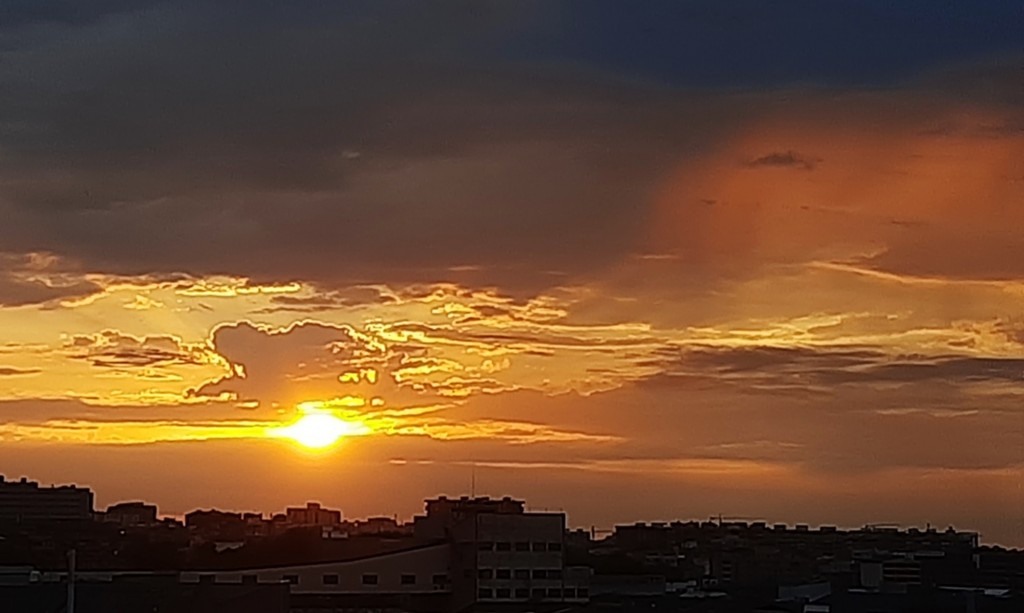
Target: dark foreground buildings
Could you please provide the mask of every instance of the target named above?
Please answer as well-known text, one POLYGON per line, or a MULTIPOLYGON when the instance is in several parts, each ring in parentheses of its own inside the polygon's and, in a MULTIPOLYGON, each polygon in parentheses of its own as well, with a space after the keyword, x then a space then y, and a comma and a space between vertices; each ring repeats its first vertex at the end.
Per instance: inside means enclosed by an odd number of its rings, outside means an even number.
POLYGON ((980 545, 976 534, 945 530, 902 530, 887 526, 870 526, 857 530, 714 521, 622 525, 600 540, 592 531, 567 530, 565 513, 530 513, 522 500, 442 497, 426 501, 425 513, 402 525, 390 517, 353 521, 314 502, 273 516, 205 510, 187 514, 185 522, 159 517, 154 506, 139 502, 123 503, 95 512, 90 490, 76 487, 48 488, 24 480, 0 482, 0 613, 56 613, 66 610, 71 575, 75 613, 136 611, 245 613, 432 612, 622 611, 795 612, 901 611, 974 612, 1024 610, 1024 554, 980 545), (75 570, 69 569, 69 552, 74 550, 75 570))
POLYGON ((0 474, 0 522, 61 521, 87 520, 91 518, 93 510, 93 494, 91 490, 73 486, 41 487, 36 483, 23 478, 15 482, 8 481, 0 474))

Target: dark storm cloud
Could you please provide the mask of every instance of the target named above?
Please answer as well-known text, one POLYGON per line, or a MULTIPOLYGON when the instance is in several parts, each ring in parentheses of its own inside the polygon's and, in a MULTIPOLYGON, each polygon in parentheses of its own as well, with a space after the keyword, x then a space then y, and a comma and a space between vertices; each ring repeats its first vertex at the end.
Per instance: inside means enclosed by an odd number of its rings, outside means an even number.
MULTIPOLYGON (((726 46, 748 37, 764 10, 742 3, 723 10, 714 3, 671 3, 635 9, 532 3, 274 3, 186 2, 4 3, 0 37, 0 247, 13 252, 49 250, 73 257, 89 269, 131 274, 176 271, 339 282, 461 279, 492 285, 549 285, 638 249, 650 221, 650 192, 667 170, 742 125, 744 114, 787 101, 686 97, 672 87, 707 83, 692 67, 733 74, 735 56, 712 62, 692 57, 667 79, 669 87, 639 85, 633 79, 646 73, 605 56, 641 58, 658 73, 664 68, 633 27, 657 19, 656 44, 675 53, 700 40, 726 46), (622 23, 626 36, 604 37, 607 27, 622 23)), ((842 12, 805 5, 787 45, 741 46, 746 56, 771 57, 785 68, 774 85, 821 78, 828 82, 860 81, 870 61, 824 75, 797 50, 818 42, 814 20, 838 28, 842 12)), ((1000 51, 1006 35, 978 35, 1003 9, 996 5, 971 16, 957 32, 958 59, 1000 51)), ((946 51, 930 47, 902 70, 909 74, 944 60, 946 51)), ((863 23, 905 23, 908 15, 880 9, 863 23)), ((943 30, 958 13, 925 19, 923 29, 943 30)), ((887 29, 881 37, 891 45, 901 40, 887 29)), ((9 302, 39 301, 35 295, 9 302)))
POLYGON ((584 260, 625 250, 643 219, 635 204, 651 175, 650 158, 628 161, 634 154, 611 119, 629 100, 544 79, 526 79, 508 69, 460 59, 521 21, 497 8, 428 9, 411 2, 390 16, 367 9, 314 17, 301 11, 279 15, 273 9, 246 11, 244 20, 227 8, 185 3, 112 14, 81 24, 34 23, 4 30, 0 140, 3 162, 0 241, 18 251, 44 246, 79 257, 92 266, 129 273, 170 270, 243 273, 349 280, 389 271, 397 277, 445 276, 448 267, 463 265, 525 266, 529 269, 579 268, 584 260))
POLYGON ((939 6, 928 0, 867 0, 852 2, 729 0, 674 0, 628 3, 615 0, 576 0, 565 3, 559 20, 512 47, 526 57, 553 57, 566 61, 595 64, 628 74, 667 83, 711 87, 761 87, 789 83, 821 83, 836 85, 889 83, 942 63, 1007 52, 1017 53, 1021 46, 1019 3, 1011 0, 945 2, 939 6))

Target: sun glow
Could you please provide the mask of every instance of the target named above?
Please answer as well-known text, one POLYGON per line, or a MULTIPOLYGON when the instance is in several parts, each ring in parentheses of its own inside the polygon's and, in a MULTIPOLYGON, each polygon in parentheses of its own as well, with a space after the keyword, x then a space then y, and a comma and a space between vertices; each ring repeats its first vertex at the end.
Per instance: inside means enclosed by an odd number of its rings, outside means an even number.
POLYGON ((290 425, 271 430, 273 436, 291 439, 303 446, 312 449, 320 449, 328 447, 336 443, 340 438, 348 436, 356 436, 368 434, 370 430, 366 425, 360 422, 344 420, 328 412, 316 412, 308 412, 290 425))

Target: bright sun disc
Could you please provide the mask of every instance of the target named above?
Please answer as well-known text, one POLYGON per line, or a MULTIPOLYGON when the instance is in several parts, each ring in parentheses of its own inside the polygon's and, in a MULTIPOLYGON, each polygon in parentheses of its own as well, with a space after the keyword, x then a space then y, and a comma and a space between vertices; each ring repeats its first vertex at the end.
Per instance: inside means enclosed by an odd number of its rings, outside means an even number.
POLYGON ((291 425, 273 430, 274 435, 291 439, 306 447, 316 449, 322 448, 333 445, 340 437, 365 434, 367 430, 363 424, 346 421, 328 413, 311 413, 303 416, 291 425))

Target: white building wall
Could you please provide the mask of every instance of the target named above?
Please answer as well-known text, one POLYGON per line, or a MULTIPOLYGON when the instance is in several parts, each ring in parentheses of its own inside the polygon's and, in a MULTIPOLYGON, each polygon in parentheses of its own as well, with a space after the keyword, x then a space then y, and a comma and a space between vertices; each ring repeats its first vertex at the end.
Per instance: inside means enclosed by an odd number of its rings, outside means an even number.
POLYGON ((393 593, 416 594, 450 591, 449 564, 449 546, 441 544, 366 558, 360 560, 241 570, 183 572, 180 579, 185 582, 198 582, 203 577, 211 577, 214 582, 238 583, 254 579, 258 583, 273 583, 287 581, 292 583, 291 592, 297 594, 352 594, 393 593), (403 582, 403 576, 413 576, 414 583, 403 582))

